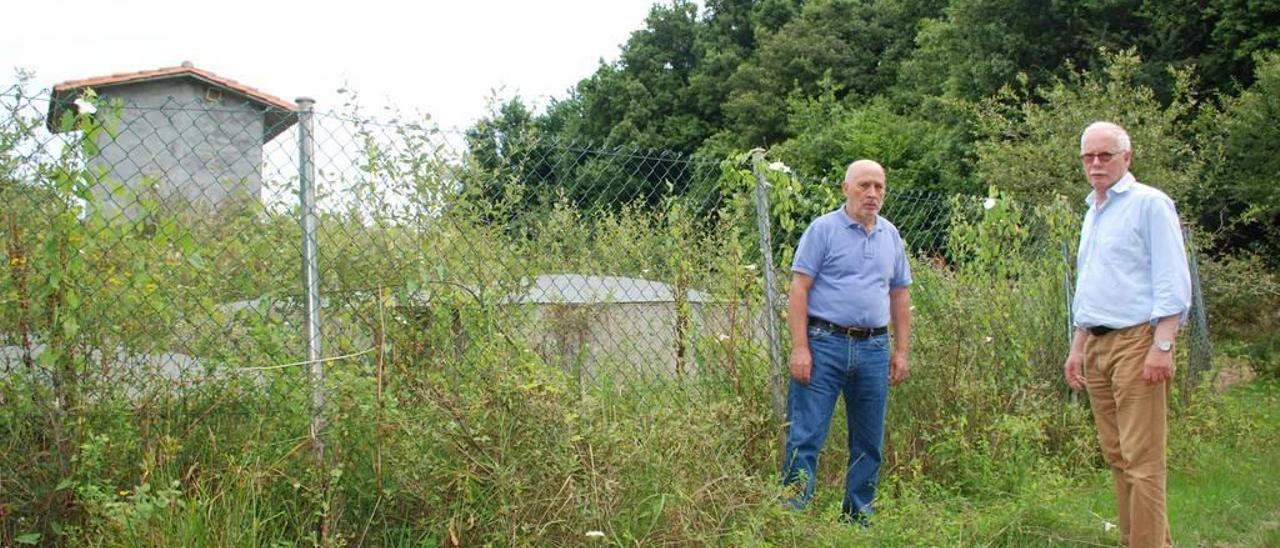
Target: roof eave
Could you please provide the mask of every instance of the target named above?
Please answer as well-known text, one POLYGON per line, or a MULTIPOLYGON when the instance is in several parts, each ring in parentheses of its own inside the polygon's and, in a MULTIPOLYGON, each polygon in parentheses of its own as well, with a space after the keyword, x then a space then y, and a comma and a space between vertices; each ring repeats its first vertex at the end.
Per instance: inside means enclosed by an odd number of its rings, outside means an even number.
POLYGON ((64 82, 53 86, 46 123, 49 130, 56 133, 63 131, 59 119, 74 100, 73 96, 85 89, 103 90, 127 85, 181 78, 191 78, 241 97, 263 108, 264 122, 263 143, 269 141, 297 122, 297 107, 287 101, 198 68, 187 66, 180 66, 123 75, 112 81, 111 77, 91 78, 64 82))

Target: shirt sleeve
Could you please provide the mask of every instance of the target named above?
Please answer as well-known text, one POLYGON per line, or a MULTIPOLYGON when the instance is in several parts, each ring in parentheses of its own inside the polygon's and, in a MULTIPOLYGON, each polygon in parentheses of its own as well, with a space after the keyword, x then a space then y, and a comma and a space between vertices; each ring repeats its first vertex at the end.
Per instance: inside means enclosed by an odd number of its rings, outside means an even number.
POLYGON ((1153 308, 1151 314, 1151 321, 1177 314, 1184 320, 1190 307, 1191 285, 1187 258, 1181 229, 1175 207, 1171 200, 1164 198, 1148 205, 1146 218, 1150 249, 1153 308))
POLYGON ((1076 327, 1082 327, 1075 317, 1079 315, 1079 306, 1078 301, 1082 286, 1083 268, 1084 260, 1086 251, 1085 247, 1088 236, 1088 228, 1091 223, 1091 217, 1092 211, 1090 210, 1084 217, 1078 243, 1075 264, 1075 275, 1076 279, 1071 296, 1071 315, 1072 325, 1076 327))
POLYGON ((890 281, 890 288, 899 288, 909 286, 912 282, 910 268, 905 251, 905 243, 899 232, 897 235, 897 250, 892 279, 890 281))
POLYGON ((798 242, 792 263, 791 270, 812 277, 816 277, 822 264, 822 259, 826 253, 827 238, 823 237, 818 221, 814 221, 805 231, 798 242))

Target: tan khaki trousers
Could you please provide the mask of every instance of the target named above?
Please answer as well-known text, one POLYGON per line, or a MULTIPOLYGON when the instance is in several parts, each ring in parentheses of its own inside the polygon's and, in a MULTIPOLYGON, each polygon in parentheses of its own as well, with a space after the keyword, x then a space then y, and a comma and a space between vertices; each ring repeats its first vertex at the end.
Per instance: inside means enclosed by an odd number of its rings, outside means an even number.
POLYGON ((1093 413, 1104 458, 1112 469, 1122 544, 1133 547, 1172 546, 1166 510, 1166 482, 1167 382, 1149 384, 1141 378, 1145 358, 1152 345, 1154 330, 1150 324, 1141 324, 1099 336, 1088 335, 1084 348, 1084 370, 1093 413))

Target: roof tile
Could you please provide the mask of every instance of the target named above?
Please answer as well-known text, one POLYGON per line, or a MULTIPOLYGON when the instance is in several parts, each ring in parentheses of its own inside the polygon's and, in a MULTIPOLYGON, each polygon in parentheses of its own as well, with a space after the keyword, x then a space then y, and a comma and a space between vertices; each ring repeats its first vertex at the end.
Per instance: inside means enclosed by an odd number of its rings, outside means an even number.
POLYGON ((71 90, 87 87, 99 87, 166 78, 188 74, 192 76, 226 88, 267 105, 290 111, 296 111, 295 105, 280 98, 229 78, 223 77, 209 71, 185 64, 180 66, 167 67, 151 70, 135 71, 67 81, 54 85, 53 90, 55 96, 71 90))

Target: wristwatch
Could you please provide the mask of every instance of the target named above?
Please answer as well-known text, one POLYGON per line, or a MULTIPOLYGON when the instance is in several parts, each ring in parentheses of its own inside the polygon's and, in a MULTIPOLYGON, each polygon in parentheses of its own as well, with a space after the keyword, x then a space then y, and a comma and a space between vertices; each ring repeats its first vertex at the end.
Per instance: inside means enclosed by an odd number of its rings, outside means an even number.
POLYGON ((1173 341, 1168 339, 1155 339, 1153 346, 1158 350, 1164 352, 1168 352, 1172 350, 1173 345, 1173 341))

